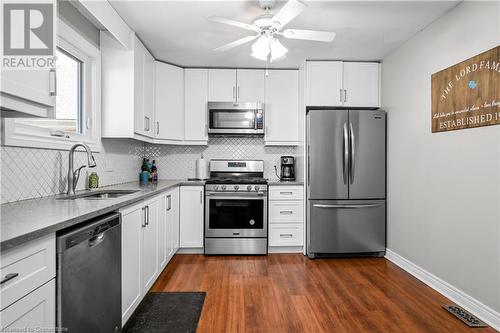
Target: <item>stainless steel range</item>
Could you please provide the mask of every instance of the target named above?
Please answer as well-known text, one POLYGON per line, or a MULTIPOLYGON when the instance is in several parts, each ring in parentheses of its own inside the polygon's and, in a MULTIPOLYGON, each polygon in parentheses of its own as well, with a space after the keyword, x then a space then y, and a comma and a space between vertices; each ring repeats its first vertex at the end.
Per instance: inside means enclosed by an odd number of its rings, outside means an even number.
POLYGON ((204 249, 206 255, 231 255, 241 254, 250 255, 267 254, 268 227, 267 212, 267 196, 268 191, 267 180, 263 178, 264 162, 260 160, 210 160, 210 178, 206 181, 205 190, 206 195, 205 206, 205 245, 204 249))

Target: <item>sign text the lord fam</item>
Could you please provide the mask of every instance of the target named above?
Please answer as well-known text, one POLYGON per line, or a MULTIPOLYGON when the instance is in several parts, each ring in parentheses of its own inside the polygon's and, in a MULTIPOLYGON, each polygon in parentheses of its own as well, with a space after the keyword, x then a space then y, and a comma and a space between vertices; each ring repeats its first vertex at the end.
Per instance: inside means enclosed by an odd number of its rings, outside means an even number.
POLYGON ((432 132, 439 132, 500 124, 500 46, 494 48, 434 74, 432 76, 432 132))

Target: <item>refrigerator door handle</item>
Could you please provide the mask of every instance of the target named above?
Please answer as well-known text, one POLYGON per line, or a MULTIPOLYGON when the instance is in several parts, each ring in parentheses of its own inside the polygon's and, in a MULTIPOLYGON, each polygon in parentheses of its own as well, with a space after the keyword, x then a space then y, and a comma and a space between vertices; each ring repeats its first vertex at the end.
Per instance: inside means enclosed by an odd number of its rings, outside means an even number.
POLYGON ((350 141, 350 146, 351 150, 349 155, 350 159, 350 170, 349 174, 350 178, 350 184, 353 184, 354 179, 355 163, 355 139, 352 122, 349 123, 350 141))
POLYGON ((343 128, 343 178, 344 184, 347 184, 348 173, 349 159, 349 145, 348 132, 347 123, 344 123, 343 128))
POLYGON ((352 209, 365 208, 369 208, 380 207, 384 205, 382 204, 357 204, 359 205, 353 204, 348 205, 338 204, 329 205, 327 204, 313 204, 313 207, 320 208, 343 208, 352 209))

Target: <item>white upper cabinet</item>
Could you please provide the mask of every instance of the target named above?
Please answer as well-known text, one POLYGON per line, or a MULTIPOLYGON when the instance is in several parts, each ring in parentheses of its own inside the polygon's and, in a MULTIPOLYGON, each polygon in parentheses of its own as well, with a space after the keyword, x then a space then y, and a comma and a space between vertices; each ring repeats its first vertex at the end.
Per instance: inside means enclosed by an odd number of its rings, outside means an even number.
POLYGON ((299 141, 298 125, 299 115, 299 93, 298 70, 269 70, 268 75, 265 79, 265 129, 265 141, 266 145, 297 145, 299 141))
POLYGON ((208 69, 208 100, 215 102, 231 102, 236 101, 236 69, 208 69))
POLYGON ((13 111, 2 110, 1 117, 53 117, 54 113, 56 89, 56 70, 2 70, 0 75, 1 79, 0 86, 0 107, 13 111))
POLYGON ((307 63, 306 73, 307 77, 306 88, 306 105, 311 106, 337 106, 342 105, 342 77, 343 75, 342 62, 338 61, 312 61, 307 63))
POLYGON ((265 97, 265 79, 264 70, 242 69, 208 69, 208 100, 214 102, 263 102, 265 97))
POLYGON ((371 108, 380 106, 380 88, 379 84, 380 72, 380 65, 376 63, 350 62, 329 61, 311 61, 306 63, 306 106, 331 106, 354 107, 367 107, 371 108))
POLYGON ((133 39, 134 49, 126 49, 108 32, 102 30, 100 39, 101 57, 102 121, 102 137, 119 138, 135 138, 143 140, 154 137, 155 133, 154 120, 154 92, 155 78, 154 59, 137 37, 133 39))
POLYGON ((136 36, 134 39, 133 66, 133 102, 134 108, 133 112, 134 116, 134 132, 140 134, 147 136, 152 120, 144 111, 144 76, 145 70, 144 66, 145 60, 145 48, 136 36))
POLYGON ((380 65, 376 63, 345 62, 343 67, 344 89, 344 106, 361 107, 379 107, 380 105, 379 91, 380 73, 380 65))
POLYGON ((200 144, 207 144, 208 139, 207 126, 207 112, 208 90, 208 69, 185 69, 184 73, 185 95, 185 99, 184 103, 185 109, 185 123, 184 140, 192 143, 197 142, 200 144))
POLYGON ((184 70, 179 67, 156 61, 156 85, 155 124, 154 128, 156 138, 160 139, 180 141, 184 140, 184 70))
POLYGON ((154 136, 156 128, 152 126, 155 115, 155 61, 152 55, 144 48, 143 59, 143 71, 144 69, 143 78, 143 111, 144 115, 149 121, 148 128, 149 130, 147 134, 149 136, 154 136))
POLYGON ((265 98, 265 75, 264 70, 242 69, 238 69, 237 72, 236 99, 239 102, 263 102, 265 98))

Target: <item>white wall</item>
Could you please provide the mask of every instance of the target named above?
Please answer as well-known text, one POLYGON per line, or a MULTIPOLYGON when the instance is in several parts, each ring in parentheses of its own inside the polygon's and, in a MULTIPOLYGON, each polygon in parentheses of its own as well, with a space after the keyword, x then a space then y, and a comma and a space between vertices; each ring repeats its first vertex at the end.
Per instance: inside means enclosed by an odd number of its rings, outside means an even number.
POLYGON ((500 2, 463 2, 451 11, 433 23, 383 60, 382 69, 382 103, 388 114, 388 248, 466 293, 499 313, 500 307, 500 126, 495 126, 431 134, 431 74, 499 45, 500 36, 500 2))

